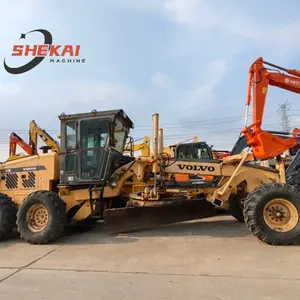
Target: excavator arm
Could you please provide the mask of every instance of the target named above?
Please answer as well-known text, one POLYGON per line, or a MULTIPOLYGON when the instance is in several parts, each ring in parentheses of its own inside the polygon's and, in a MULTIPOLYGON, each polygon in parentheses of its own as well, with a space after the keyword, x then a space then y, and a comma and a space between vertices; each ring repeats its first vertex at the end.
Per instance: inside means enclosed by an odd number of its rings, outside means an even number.
POLYGON ((16 156, 16 148, 18 144, 28 155, 31 155, 32 151, 31 147, 20 137, 15 133, 13 131, 10 135, 9 142, 9 157, 13 157, 16 156))
POLYGON ((296 93, 300 94, 300 71, 293 69, 287 69, 265 61, 260 57, 252 64, 249 70, 248 83, 248 88, 246 102, 245 127, 242 131, 245 135, 248 145, 252 147, 252 150, 255 157, 262 160, 273 158, 281 154, 285 151, 297 145, 300 141, 299 137, 300 129, 296 128, 293 131, 291 137, 287 138, 283 138, 261 129, 262 123, 268 89, 269 85, 274 86, 296 93), (253 124, 247 127, 248 111, 252 100, 253 104, 253 124), (275 68, 277 70, 265 68, 265 65, 275 68))
POLYGON ((143 142, 139 144, 134 145, 130 150, 130 142, 125 145, 125 148, 124 153, 126 153, 130 151, 131 150, 133 152, 140 151, 142 156, 146 156, 146 157, 150 156, 150 138, 147 136, 145 136, 143 142))
POLYGON ((37 144, 38 136, 42 139, 45 144, 50 148, 52 152, 56 152, 59 153, 60 151, 60 146, 46 131, 42 129, 36 124, 34 120, 33 119, 30 123, 29 128, 29 134, 30 146, 32 150, 32 154, 37 154, 37 144))
MULTIPOLYGON (((150 155, 150 138, 147 136, 145 136, 143 142, 139 144, 134 145, 132 150, 133 152, 140 151, 141 151, 142 156, 149 157, 150 155)), ((163 152, 172 156, 174 156, 174 151, 176 147, 177 146, 184 143, 185 141, 183 142, 179 142, 176 144, 171 145, 163 148, 163 152)), ((130 148, 130 146, 128 142, 125 147, 126 150, 123 152, 126 153, 130 151, 128 148, 130 148)), ((198 137, 194 136, 193 141, 194 143, 198 142, 198 137)))

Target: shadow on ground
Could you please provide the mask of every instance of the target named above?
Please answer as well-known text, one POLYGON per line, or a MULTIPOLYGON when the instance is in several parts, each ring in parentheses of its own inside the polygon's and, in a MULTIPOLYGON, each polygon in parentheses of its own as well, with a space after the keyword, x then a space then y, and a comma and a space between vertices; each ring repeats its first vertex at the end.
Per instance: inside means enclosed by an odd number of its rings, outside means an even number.
POLYGON ((123 233, 120 227, 119 231, 109 232, 105 231, 101 224, 96 225, 95 228, 88 230, 84 230, 84 228, 69 227, 62 238, 56 243, 58 244, 62 243, 67 244, 86 244, 125 243, 132 243, 143 237, 169 237, 192 236, 205 236, 219 238, 234 238, 247 236, 251 234, 245 224, 237 221, 231 217, 225 216, 227 217, 217 217, 187 222, 178 223, 146 229, 137 230, 123 233))
MULTIPOLYGON (((133 243, 142 237, 169 237, 192 236, 203 236, 219 238, 234 238, 247 236, 251 234, 245 224, 237 221, 230 216, 219 216, 200 220, 178 223, 145 229, 138 230, 127 232, 122 232, 122 228, 116 228, 116 230, 112 232, 105 231, 105 229, 102 224, 97 224, 92 227, 90 226, 82 226, 74 225, 66 227, 64 234, 59 240, 55 241, 52 245, 73 244, 79 245, 98 244, 116 244, 133 243)), ((0 249, 9 247, 17 243, 26 243, 20 238, 18 233, 15 230, 8 239, 0 243, 0 249)))

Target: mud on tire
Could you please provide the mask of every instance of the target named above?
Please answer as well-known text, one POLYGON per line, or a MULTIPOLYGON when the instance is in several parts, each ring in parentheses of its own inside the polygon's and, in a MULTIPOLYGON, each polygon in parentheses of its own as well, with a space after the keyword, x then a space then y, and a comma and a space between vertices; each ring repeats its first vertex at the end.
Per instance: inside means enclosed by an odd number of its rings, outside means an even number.
POLYGON ((258 187, 252 192, 248 196, 244 202, 244 210, 243 208, 245 222, 250 231, 259 239, 264 242, 271 245, 294 245, 300 243, 300 191, 291 185, 278 183, 274 183, 270 184, 265 184, 258 187))
POLYGON ((47 191, 37 191, 28 195, 21 205, 17 214, 17 224, 18 230, 22 238, 29 243, 34 244, 46 244, 52 242, 60 237, 63 232, 67 222, 65 203, 56 193, 47 191))
POLYGON ((11 233, 16 224, 16 221, 17 207, 10 197, 5 194, 1 193, 0 194, 0 241, 6 239, 11 233))

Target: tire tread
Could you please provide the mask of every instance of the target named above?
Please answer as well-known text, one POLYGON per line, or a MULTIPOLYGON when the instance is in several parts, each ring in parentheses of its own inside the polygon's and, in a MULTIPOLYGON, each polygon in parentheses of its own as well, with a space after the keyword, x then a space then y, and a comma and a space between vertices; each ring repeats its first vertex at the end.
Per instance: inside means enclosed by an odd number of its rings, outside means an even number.
POLYGON ((297 236, 290 239, 284 240, 273 239, 268 236, 262 229, 257 218, 256 213, 256 209, 260 202, 262 196, 268 193, 275 193, 279 191, 282 192, 282 191, 295 194, 300 198, 300 191, 291 185, 279 183, 274 183, 270 184, 264 184, 259 186, 255 190, 248 194, 247 198, 245 199, 243 212, 244 216, 245 222, 249 230, 260 240, 270 245, 300 245, 300 234, 297 236))
POLYGON ((17 210, 17 206, 12 200, 9 196, 3 193, 0 193, 0 208, 2 215, 2 217, 0 221, 0 240, 2 240, 6 239, 13 230, 15 226, 17 210))
POLYGON ((17 222, 16 220, 18 230, 22 239, 31 244, 46 244, 50 243, 59 238, 62 234, 66 225, 67 220, 66 215, 65 202, 61 199, 57 193, 44 190, 40 190, 42 191, 37 191, 32 193, 26 197, 21 206, 17 214, 17 222), (47 234, 43 234, 38 240, 25 232, 22 227, 23 220, 21 216, 23 212, 23 208, 27 206, 34 198, 40 198, 42 203, 48 203, 52 205, 54 209, 55 213, 51 216, 54 220, 52 224, 51 230, 48 231, 47 234))

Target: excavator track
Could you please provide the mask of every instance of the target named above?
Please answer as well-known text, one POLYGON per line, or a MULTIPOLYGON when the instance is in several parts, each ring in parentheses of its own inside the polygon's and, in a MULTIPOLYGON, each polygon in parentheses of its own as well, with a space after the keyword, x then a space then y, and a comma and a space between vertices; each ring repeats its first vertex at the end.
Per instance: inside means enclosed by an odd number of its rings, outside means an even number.
POLYGON ((287 178, 286 183, 293 186, 298 189, 300 190, 300 170, 299 170, 297 171, 296 171, 288 177, 287 178))

